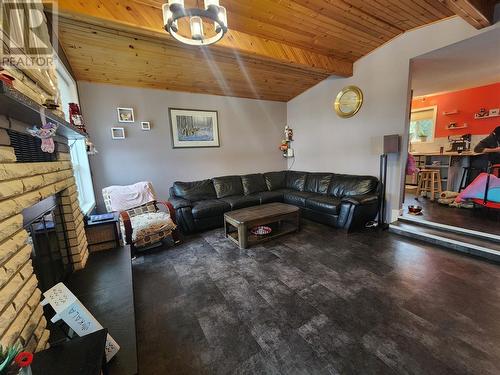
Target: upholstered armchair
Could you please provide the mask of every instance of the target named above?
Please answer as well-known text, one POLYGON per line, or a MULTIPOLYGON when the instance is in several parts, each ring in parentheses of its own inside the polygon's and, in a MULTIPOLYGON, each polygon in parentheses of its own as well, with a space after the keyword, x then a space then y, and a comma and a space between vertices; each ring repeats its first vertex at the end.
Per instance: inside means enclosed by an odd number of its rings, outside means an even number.
POLYGON ((176 229, 175 216, 175 211, 173 207, 169 202, 157 200, 155 192, 150 182, 138 182, 140 183, 126 186, 112 186, 104 188, 102 192, 106 208, 108 212, 119 212, 120 216, 120 228, 126 244, 130 245, 132 256, 136 255, 137 250, 142 250, 154 247, 161 244, 161 241, 170 236, 176 244, 179 240, 178 234, 176 229))

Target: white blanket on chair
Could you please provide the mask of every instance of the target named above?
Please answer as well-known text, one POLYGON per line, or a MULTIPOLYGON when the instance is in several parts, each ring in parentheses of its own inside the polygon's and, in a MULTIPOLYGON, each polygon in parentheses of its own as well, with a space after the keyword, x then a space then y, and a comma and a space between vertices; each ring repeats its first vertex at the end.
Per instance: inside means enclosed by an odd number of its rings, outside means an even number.
POLYGON ((103 189, 109 197, 111 211, 121 211, 141 206, 157 199, 154 191, 150 182, 143 181, 132 185, 124 186, 111 186, 103 189))

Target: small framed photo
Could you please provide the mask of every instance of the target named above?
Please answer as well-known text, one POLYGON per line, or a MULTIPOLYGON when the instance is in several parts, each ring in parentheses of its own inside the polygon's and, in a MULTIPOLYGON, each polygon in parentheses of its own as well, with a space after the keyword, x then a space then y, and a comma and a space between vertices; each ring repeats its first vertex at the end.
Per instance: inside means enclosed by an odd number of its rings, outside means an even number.
POLYGON ((122 123, 131 123, 135 122, 134 116, 134 112, 133 108, 119 108, 121 107, 117 108, 118 117, 118 121, 122 123))
POLYGON ((141 129, 144 131, 149 131, 151 130, 151 126, 149 121, 145 122, 141 122, 141 129))
POLYGON ((499 109, 500 108, 496 108, 494 109, 490 109, 489 112, 489 116, 498 116, 500 112, 499 109))
POLYGON ((125 129, 122 127, 112 127, 111 130, 112 139, 118 140, 122 140, 126 138, 125 133, 125 129))

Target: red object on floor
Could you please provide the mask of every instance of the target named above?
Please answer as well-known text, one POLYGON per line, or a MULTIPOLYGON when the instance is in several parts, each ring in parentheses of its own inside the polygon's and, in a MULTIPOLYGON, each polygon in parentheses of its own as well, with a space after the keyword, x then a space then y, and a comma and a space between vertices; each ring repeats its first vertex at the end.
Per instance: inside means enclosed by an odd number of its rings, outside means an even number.
POLYGON ((475 203, 484 207, 496 209, 500 209, 500 202, 493 202, 488 200, 488 195, 487 195, 489 187, 490 175, 495 175, 493 176, 499 177, 500 173, 500 164, 495 164, 491 166, 490 166, 489 170, 490 174, 488 175, 488 179, 486 184, 485 199, 472 199, 475 203))
POLYGON ((29 352, 21 352, 15 357, 15 361, 18 366, 21 367, 21 368, 30 366, 33 360, 33 354, 29 352))
POLYGON ((477 204, 487 208, 500 209, 500 203, 497 203, 489 201, 484 202, 484 200, 482 199, 472 199, 473 202, 477 204))

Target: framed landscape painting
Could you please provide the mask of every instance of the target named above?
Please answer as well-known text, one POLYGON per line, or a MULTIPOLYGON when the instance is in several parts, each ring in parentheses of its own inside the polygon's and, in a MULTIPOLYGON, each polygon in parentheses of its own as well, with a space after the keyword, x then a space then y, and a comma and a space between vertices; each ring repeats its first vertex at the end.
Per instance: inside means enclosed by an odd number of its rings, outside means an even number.
POLYGON ((220 147, 219 139, 218 116, 217 111, 210 111, 183 109, 169 108, 169 113, 172 137, 173 148, 220 147))

